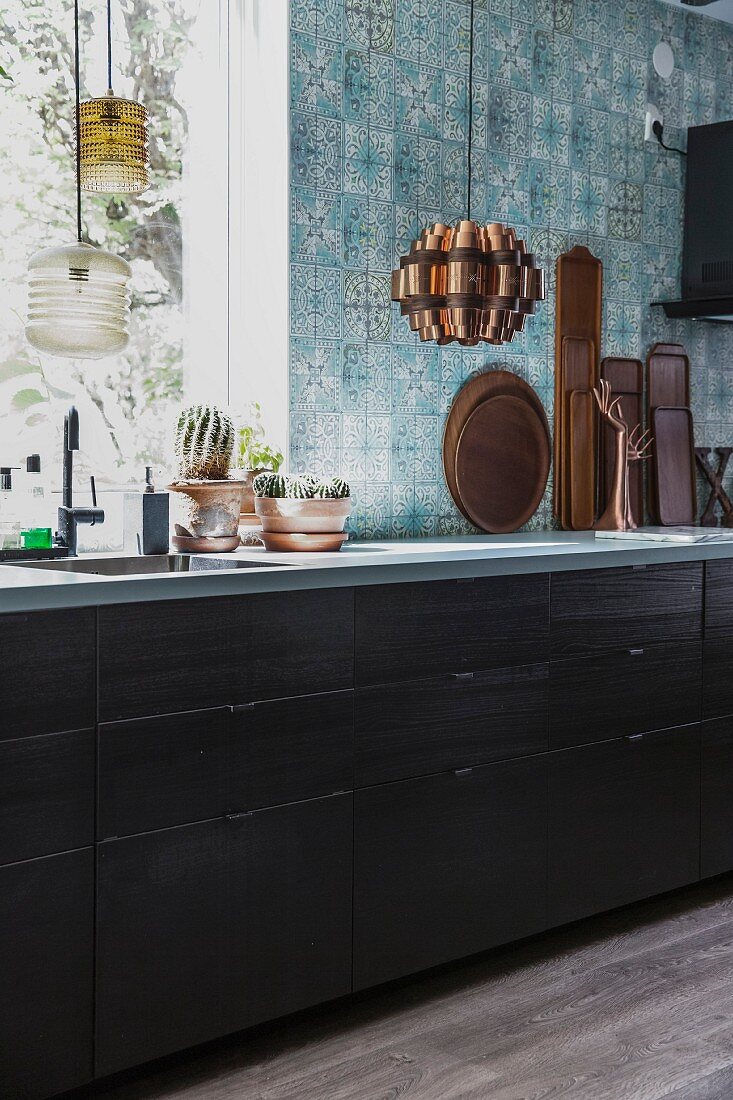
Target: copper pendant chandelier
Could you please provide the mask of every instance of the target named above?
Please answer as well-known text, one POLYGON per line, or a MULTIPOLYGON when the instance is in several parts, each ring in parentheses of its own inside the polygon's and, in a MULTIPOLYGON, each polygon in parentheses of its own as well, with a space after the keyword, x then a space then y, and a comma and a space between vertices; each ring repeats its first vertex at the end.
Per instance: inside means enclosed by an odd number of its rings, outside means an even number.
POLYGON ((402 316, 408 316, 411 330, 418 333, 422 341, 435 341, 441 346, 455 341, 464 346, 474 346, 481 342, 498 345, 510 342, 516 333, 523 330, 526 317, 536 311, 536 303, 545 297, 544 273, 511 227, 498 223, 480 225, 471 219, 474 28, 474 0, 470 1, 470 21, 468 134, 467 151, 467 218, 451 226, 436 222, 425 229, 418 240, 413 240, 409 254, 400 258, 400 267, 392 273, 392 299, 400 302, 402 316))

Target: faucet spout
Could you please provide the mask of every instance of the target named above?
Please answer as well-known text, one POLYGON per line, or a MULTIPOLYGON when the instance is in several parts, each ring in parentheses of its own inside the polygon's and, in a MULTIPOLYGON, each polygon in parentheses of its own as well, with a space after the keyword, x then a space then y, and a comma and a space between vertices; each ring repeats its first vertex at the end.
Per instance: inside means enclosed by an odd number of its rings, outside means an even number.
POLYGON ((65 417, 64 424, 62 495, 62 505, 58 510, 58 530, 56 536, 57 544, 67 548, 70 556, 77 556, 77 524, 100 524, 104 522, 104 511, 97 507, 95 483, 92 476, 91 484, 93 508, 73 507, 73 452, 79 450, 79 418, 77 409, 72 406, 65 417))

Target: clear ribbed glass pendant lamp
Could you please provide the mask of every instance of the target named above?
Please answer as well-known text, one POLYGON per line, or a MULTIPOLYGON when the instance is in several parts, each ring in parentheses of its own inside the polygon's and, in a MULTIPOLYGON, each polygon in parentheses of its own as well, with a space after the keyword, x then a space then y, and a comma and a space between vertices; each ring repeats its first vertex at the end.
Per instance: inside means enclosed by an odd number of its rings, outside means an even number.
POLYGON ((84 191, 120 194, 140 194, 150 186, 148 122, 148 112, 143 104, 116 96, 112 88, 112 45, 111 0, 107 0, 107 62, 108 90, 106 96, 85 101, 80 104, 78 140, 80 146, 81 186, 84 191))
POLYGON ((56 356, 95 359, 118 353, 126 347, 129 337, 130 300, 127 286, 132 271, 126 260, 82 241, 79 127, 80 101, 78 0, 75 0, 75 100, 77 127, 76 170, 76 190, 77 240, 69 244, 43 250, 32 257, 29 263, 29 306, 25 332, 29 343, 39 351, 56 356))

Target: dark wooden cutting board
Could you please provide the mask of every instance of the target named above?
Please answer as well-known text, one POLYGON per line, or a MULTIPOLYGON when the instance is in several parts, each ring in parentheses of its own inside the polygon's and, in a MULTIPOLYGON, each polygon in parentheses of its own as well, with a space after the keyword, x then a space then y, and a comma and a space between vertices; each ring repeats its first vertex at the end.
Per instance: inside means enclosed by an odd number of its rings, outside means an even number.
POLYGON ((657 478, 656 488, 657 518, 660 526, 695 525, 697 515, 696 486, 692 413, 689 408, 657 406, 652 414, 652 429, 654 434, 657 478))

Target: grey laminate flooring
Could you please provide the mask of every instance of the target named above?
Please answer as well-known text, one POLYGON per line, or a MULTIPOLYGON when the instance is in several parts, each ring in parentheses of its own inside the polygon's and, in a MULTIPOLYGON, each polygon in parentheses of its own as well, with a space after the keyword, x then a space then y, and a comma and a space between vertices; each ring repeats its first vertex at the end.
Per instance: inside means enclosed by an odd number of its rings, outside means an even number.
POLYGON ((617 911, 389 989, 374 992, 356 1003, 342 1004, 244 1036, 185 1061, 95 1093, 109 1100, 374 1100, 403 1097, 424 1100, 534 1100, 563 1097, 587 1100, 733 1100, 733 877, 727 877, 666 898, 617 911))

